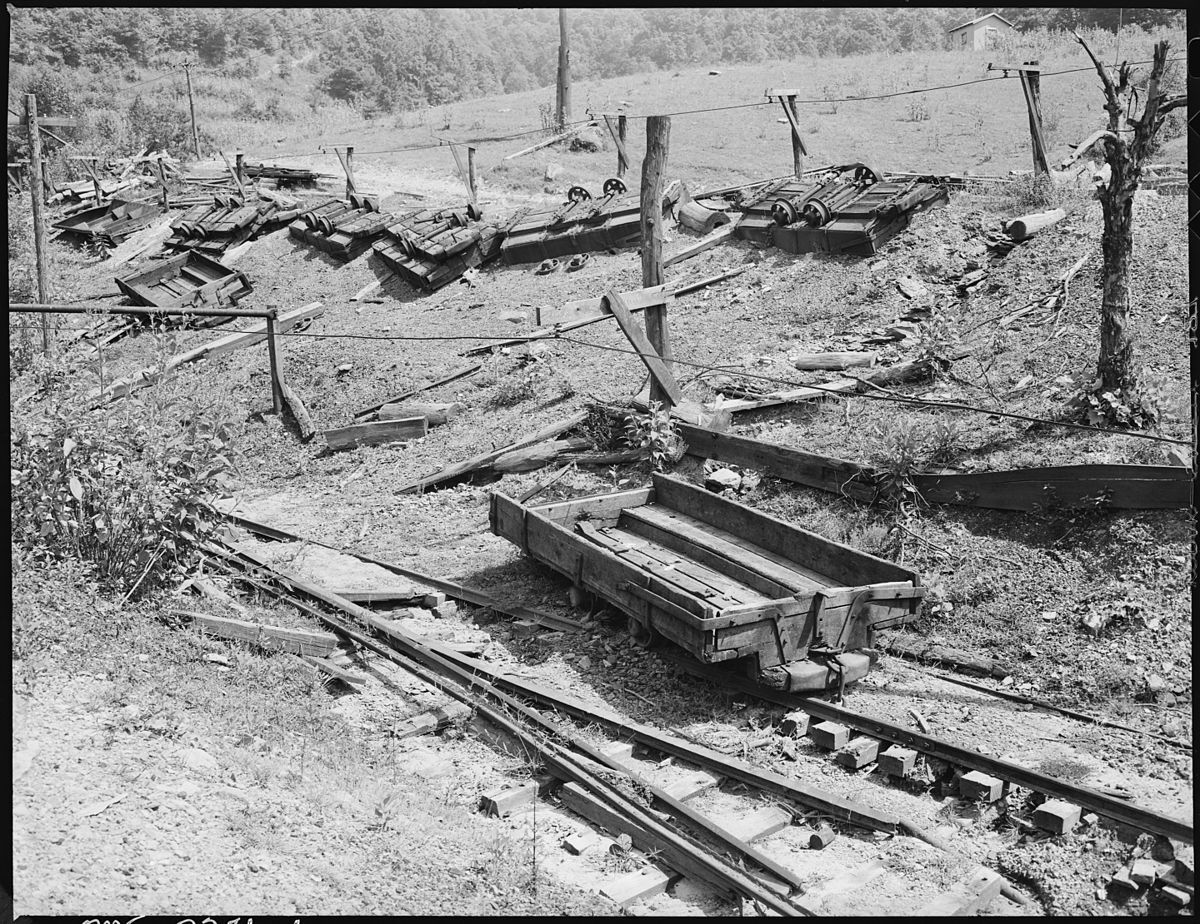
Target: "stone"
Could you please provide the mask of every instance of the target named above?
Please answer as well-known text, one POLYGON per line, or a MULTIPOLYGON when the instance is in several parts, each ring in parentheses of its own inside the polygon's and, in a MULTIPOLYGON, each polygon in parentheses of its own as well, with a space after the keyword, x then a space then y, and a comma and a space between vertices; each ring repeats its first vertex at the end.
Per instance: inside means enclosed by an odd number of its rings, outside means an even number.
POLYGON ((1181 907, 1188 905, 1191 900, 1191 895, 1183 889, 1172 886, 1163 886, 1160 891, 1164 898, 1181 907))
POLYGON ((529 638, 538 633, 542 627, 536 622, 529 620, 517 620, 511 624, 510 631, 515 638, 529 638))
POLYGON ((725 490, 737 490, 741 483, 741 475, 727 468, 722 468, 708 474, 705 478, 705 488, 715 493, 720 493, 725 490))
POLYGON ((1110 876, 1110 885, 1114 885, 1134 891, 1138 890, 1138 884, 1130 878, 1130 871, 1129 867, 1123 867, 1110 876))
POLYGON ((823 722, 810 728, 809 735, 815 744, 827 750, 838 750, 846 745, 849 739, 850 731, 847 727, 833 722, 823 722))
POLYGON ((589 670, 592 666, 591 658, 585 655, 576 662, 576 666, 581 670, 589 670))
POLYGON ((915 750, 893 745, 878 756, 878 763, 879 769, 888 776, 904 778, 910 775, 915 768, 917 754, 915 750))
POLYGON ((599 152, 604 150, 604 139, 597 130, 587 129, 576 134, 572 139, 568 149, 573 152, 599 152))
POLYGON ((555 180, 558 176, 562 174, 563 170, 562 166, 556 163, 552 163, 547 165, 544 176, 544 181, 549 182, 555 180))
POLYGON ((1001 797, 1003 790, 1003 781, 979 771, 970 771, 962 776, 959 781, 959 792, 964 799, 989 803, 997 800, 1001 797))
POLYGON ((458 611, 456 602, 451 600, 446 600, 431 608, 432 615, 438 618, 449 618, 457 615, 458 611))
POLYGON ((1065 834, 1073 830, 1080 818, 1081 811, 1079 807, 1061 800, 1048 800, 1036 809, 1033 814, 1033 821, 1037 826, 1054 834, 1065 834))
POLYGON ((442 592, 432 592, 425 595, 422 602, 423 607, 431 609, 445 603, 447 599, 446 594, 442 592))
POLYGON ((202 773, 216 773, 219 768, 219 763, 214 757, 204 750, 196 748, 189 748, 180 753, 180 759, 184 766, 202 773))

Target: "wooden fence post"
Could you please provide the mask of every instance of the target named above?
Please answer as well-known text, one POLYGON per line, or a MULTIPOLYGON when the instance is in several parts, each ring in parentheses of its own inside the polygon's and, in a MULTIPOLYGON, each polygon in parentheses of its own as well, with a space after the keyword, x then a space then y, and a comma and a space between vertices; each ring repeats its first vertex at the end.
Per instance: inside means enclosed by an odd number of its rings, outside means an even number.
POLYGON ((356 193, 356 188, 353 173, 353 146, 347 146, 345 157, 345 169, 347 176, 347 199, 352 194, 356 193))
MULTIPOLYGON (((663 180, 669 148, 670 116, 650 116, 647 120, 647 145, 642 167, 640 194, 643 288, 663 285, 662 247, 662 202, 663 180)), ((647 337, 670 371, 672 352, 669 335, 666 302, 645 309, 647 337)), ((652 376, 650 398, 672 407, 670 397, 652 376)))
POLYGON ((283 406, 283 394, 278 365, 276 339, 276 310, 272 308, 266 322, 271 384, 273 408, 275 414, 281 414, 283 406))
MULTIPOLYGON (((50 301, 42 193, 37 181, 32 179, 30 184, 32 208, 38 294, 40 303, 46 304, 50 301)), ((41 177, 43 167, 41 140, 37 117, 37 99, 35 94, 26 94, 26 119, 30 145, 31 177, 41 177)), ((49 313, 42 313, 41 318, 43 353, 47 359, 51 359, 53 351, 50 331, 51 323, 49 313)))
MULTIPOLYGON (((625 145, 627 136, 627 116, 621 113, 618 117, 618 136, 621 148, 623 149, 625 145)), ((623 177, 628 167, 628 160, 627 155, 622 157, 618 169, 618 178, 623 177)))
MULTIPOLYGON (((797 129, 792 133, 792 142, 795 177, 800 178, 803 172, 803 157, 806 152, 797 129)), ((791 117, 790 121, 793 126, 798 126, 798 110, 795 95, 788 95, 785 103, 790 111, 791 117)))
POLYGON ((1037 60, 1025 62, 1031 69, 1021 71, 1022 84, 1027 97, 1035 173, 1049 173, 1049 168, 1043 131, 1041 102, 1040 101, 1040 71, 1037 60))
POLYGON ((238 185, 242 186, 245 181, 244 158, 245 156, 243 151, 239 150, 235 152, 235 163, 238 185))
POLYGON ((475 159, 476 149, 472 146, 468 146, 467 151, 467 160, 470 192, 473 203, 477 201, 477 189, 475 159))

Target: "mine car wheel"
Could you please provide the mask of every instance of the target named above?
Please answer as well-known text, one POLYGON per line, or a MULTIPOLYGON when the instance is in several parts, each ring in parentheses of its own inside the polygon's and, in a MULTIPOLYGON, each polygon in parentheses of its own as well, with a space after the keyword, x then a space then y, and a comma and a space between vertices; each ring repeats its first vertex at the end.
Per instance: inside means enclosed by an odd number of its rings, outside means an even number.
POLYGON ((853 178, 856 183, 862 183, 865 185, 873 185, 879 182, 879 177, 872 169, 863 164, 858 164, 854 171, 853 178))
POLYGON ((633 617, 629 617, 628 622, 628 631, 630 636, 636 644, 643 648, 649 648, 653 646, 660 637, 659 633, 648 625, 645 625, 633 617))
POLYGON ((618 178, 609 178, 604 183, 602 189, 603 193, 607 196, 618 195, 626 192, 627 188, 623 181, 618 178))
POLYGON ((568 202, 575 203, 591 199, 592 196, 588 190, 581 186, 572 186, 568 191, 567 196, 568 202))

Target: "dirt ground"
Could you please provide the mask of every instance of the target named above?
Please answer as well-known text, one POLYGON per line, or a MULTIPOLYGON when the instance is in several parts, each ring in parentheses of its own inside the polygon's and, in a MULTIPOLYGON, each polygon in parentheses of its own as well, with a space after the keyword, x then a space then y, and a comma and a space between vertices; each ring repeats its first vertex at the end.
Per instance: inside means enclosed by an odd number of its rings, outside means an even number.
MULTIPOLYGON (((532 849, 553 869, 554 825, 531 834, 529 819, 485 820, 473 810, 480 794, 529 775, 521 761, 500 757, 477 730, 390 751, 385 727, 434 699, 398 695, 381 681, 368 692, 333 698, 310 679, 294 680, 313 719, 288 714, 274 731, 266 713, 236 720, 238 689, 286 666, 184 631, 175 654, 155 630, 132 630, 126 654, 75 652, 80 668, 35 679, 14 701, 15 826, 17 913, 67 913, 96 905, 166 911, 209 901, 216 881, 231 912, 489 913, 614 911, 596 898, 528 873, 532 849), (206 699, 178 698, 155 687, 161 658, 202 679, 206 699), (157 726, 145 715, 157 692, 172 714, 157 726)), ((919 570, 953 606, 952 615, 925 616, 912 630, 1004 661, 1017 691, 1191 741, 1191 520, 1189 512, 1005 513, 948 507, 923 510, 907 523, 920 542, 893 528, 895 514, 767 478, 741 501, 841 540, 874 536, 882 552, 919 570), (1099 607, 1117 615, 1097 639, 1079 629, 1078 618, 1099 607), (1167 677, 1170 703, 1146 691, 1151 673, 1167 677)), ((265 348, 238 351, 186 372, 168 388, 225 406, 236 433, 241 463, 228 488, 233 509, 286 530, 480 588, 508 600, 571 614, 567 583, 487 531, 487 496, 495 488, 513 497, 545 480, 550 469, 418 495, 395 493, 408 482, 581 410, 592 400, 617 401, 637 391, 646 374, 627 344, 614 323, 604 322, 578 332, 591 346, 549 340, 539 360, 548 370, 534 397, 508 406, 496 401, 527 348, 481 357, 483 372, 426 395, 465 404, 464 414, 420 441, 331 454, 298 440, 290 422, 271 414, 265 348)), ((744 266, 737 279, 677 300, 669 310, 675 355, 690 362, 776 376, 798 383, 824 380, 789 367, 788 352, 855 348, 856 337, 895 318, 904 301, 893 279, 911 272, 948 300, 945 312, 962 330, 1044 293, 1085 250, 1093 250, 1055 331, 1033 323, 999 337, 985 326, 975 338, 995 360, 984 372, 969 364, 932 388, 973 405, 1033 378, 1004 408, 1043 417, 1062 403, 1055 378, 1095 364, 1099 282, 1098 206, 1090 204, 993 265, 978 253, 979 231, 1019 212, 1018 205, 963 192, 885 247, 883 271, 851 258, 811 259, 729 243, 679 265, 675 278, 691 280, 744 266), (982 292, 952 300, 953 278, 970 258, 993 271, 982 292)), ((918 820, 969 859, 999 868, 1037 897, 1045 914, 1147 913, 1146 900, 1096 893, 1134 848, 1102 826, 1057 839, 1025 836, 953 798, 939 800, 846 771, 803 741, 790 757, 765 730, 779 712, 709 689, 628 642, 619 619, 600 618, 583 633, 516 637, 507 623, 460 605, 458 617, 422 627, 459 640, 488 639, 491 662, 647 722, 745 753, 753 762, 918 820)), ((388 338, 512 337, 535 327, 535 308, 641 284, 635 253, 596 254, 580 272, 535 277, 532 266, 483 268, 474 280, 422 297, 395 279, 365 303, 348 299, 381 272, 368 255, 345 266, 282 233, 259 240, 239 264, 255 287, 241 307, 292 307, 319 299, 327 309, 307 330, 282 340, 282 368, 321 428, 347 425, 358 409, 471 362, 459 355, 472 340, 388 338)), ((1127 788, 1138 804, 1191 817, 1192 755, 1149 737, 1097 728, 950 685, 919 668, 891 657, 849 696, 848 705, 899 723, 918 710, 938 735, 1083 782, 1127 788)), ((1139 355, 1164 376, 1176 404, 1187 396, 1186 202, 1146 195, 1138 200, 1135 333, 1139 355)), ((1161 462, 1161 445, 964 415, 957 462, 996 468, 1091 461, 1161 462)), ((871 457, 873 426, 895 410, 862 397, 738 416, 735 431, 852 460, 871 457)), ((844 864, 880 859, 894 878, 936 878, 941 855, 900 837, 866 854, 863 839, 847 837, 844 864)), ((649 479, 645 465, 567 472, 543 500, 640 485, 649 479)), ((457 203, 459 186, 400 170, 363 166, 359 185, 457 203)), ((105 379, 152 363, 155 338, 143 334, 105 351, 105 379)), ((884 888, 832 900, 832 913, 887 913, 897 897, 884 888)), ((112 279, 94 266, 71 269, 66 299, 112 289, 112 279)), ((710 895, 679 899, 677 889, 646 913, 713 909, 710 895)), ((502 214, 522 197, 484 186, 484 208, 502 214)), ((712 389, 680 366, 688 396, 709 400, 712 389)), ((182 332, 171 338, 179 350, 210 339, 213 332, 182 332)), ((700 463, 688 458, 675 473, 699 481, 700 463)), ((1166 423, 1166 434, 1186 438, 1186 418, 1166 423)), ((666 255, 689 239, 670 233, 666 255)), ((59 266, 81 260, 62 248, 59 266)), ((836 870, 814 865, 814 882, 836 870)))

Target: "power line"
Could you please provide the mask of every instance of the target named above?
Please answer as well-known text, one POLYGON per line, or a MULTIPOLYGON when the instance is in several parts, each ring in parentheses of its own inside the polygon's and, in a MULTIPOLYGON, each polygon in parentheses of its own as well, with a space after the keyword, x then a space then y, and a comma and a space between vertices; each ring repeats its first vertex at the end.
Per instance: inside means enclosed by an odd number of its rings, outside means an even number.
MULTIPOLYGON (((866 399, 926 407, 962 411, 1102 434, 1129 437, 1186 446, 1193 445, 1189 441, 1131 431, 1113 430, 1066 421, 1035 417, 994 409, 981 408, 956 402, 945 402, 892 394, 865 392, 853 396, 866 399)), ((453 335, 431 336, 403 335, 371 335, 340 332, 318 333, 289 331, 277 333, 277 337, 321 339, 348 339, 398 342, 475 341, 510 343, 513 338, 487 335, 453 335)), ((807 388, 847 398, 844 391, 820 385, 815 385, 763 374, 739 371, 740 376, 795 388, 807 388)), ((595 349, 645 358, 650 355, 634 349, 611 346, 556 333, 540 339, 561 341, 595 349)), ((672 358, 673 363, 707 372, 730 368, 672 358)), ((10 325, 17 329, 34 329, 33 325, 10 325)), ((57 330, 72 330, 75 328, 56 327, 57 330)))

